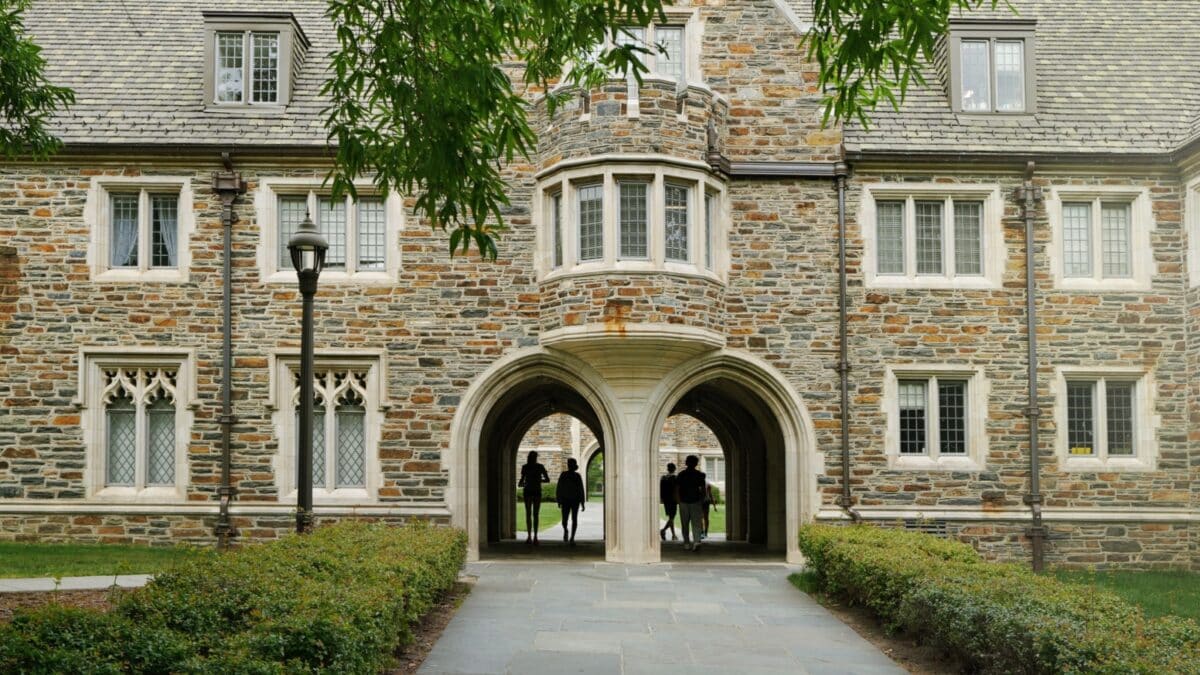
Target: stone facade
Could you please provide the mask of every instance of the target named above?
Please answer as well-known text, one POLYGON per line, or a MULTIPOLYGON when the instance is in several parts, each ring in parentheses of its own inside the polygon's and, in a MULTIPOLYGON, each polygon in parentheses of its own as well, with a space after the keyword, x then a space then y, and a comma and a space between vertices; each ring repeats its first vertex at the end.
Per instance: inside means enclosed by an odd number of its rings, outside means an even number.
MULTIPOLYGON (((991 558, 1027 560, 1030 524, 1024 220, 1016 191, 1024 181, 1024 157, 892 159, 866 152, 870 131, 822 127, 817 72, 799 43, 798 7, 770 0, 686 3, 671 15, 689 31, 696 75, 683 84, 652 76, 635 90, 623 79, 577 97, 552 118, 532 99, 539 140, 536 157, 505 167, 511 205, 497 263, 448 256, 445 241, 403 203, 387 248, 399 271, 383 280, 323 277, 316 301, 318 360, 367 367, 380 384, 366 404, 373 417, 365 494, 317 499, 318 518, 427 519, 471 528, 475 552, 507 527, 487 509, 505 507, 514 460, 537 448, 552 474, 604 444, 610 558, 637 562, 657 559, 639 520, 665 464, 691 452, 727 460, 730 534, 794 556, 794 526, 811 519, 843 523, 840 423, 849 415, 850 486, 856 515, 871 521, 926 526, 971 542, 991 558), (590 162, 617 172, 636 161, 638 167, 687 167, 720 187, 720 236, 710 268, 686 271, 653 261, 633 272, 613 266, 547 275, 547 219, 538 197, 543 177, 590 162), (873 227, 864 205, 879 186, 920 185, 925 194, 990 185, 997 191, 998 284, 896 287, 873 282, 866 273, 873 227), (888 377, 894 368, 976 368, 987 390, 980 416, 987 448, 977 466, 904 469, 890 452, 888 377), (837 161, 851 164, 846 193, 850 408, 841 411, 838 380, 839 298, 837 161)), ((111 136, 105 126, 74 119, 63 127, 67 147, 50 162, 0 164, 0 534, 1 538, 212 542, 220 474, 222 219, 212 174, 223 170, 220 154, 196 139, 111 136), (194 395, 177 398, 191 417, 182 437, 185 469, 178 496, 108 498, 92 478, 103 437, 87 424, 99 404, 88 378, 90 358, 178 353, 194 374, 194 395), (97 274, 97 185, 115 178, 139 187, 159 179, 186 181, 194 227, 183 240, 191 258, 185 281, 116 280, 97 274)), ((1047 562, 1069 566, 1200 567, 1200 330, 1200 295, 1188 273, 1191 161, 1181 156, 1139 163, 1068 157, 1038 165, 1032 181, 1044 192, 1034 211, 1041 477, 1048 527, 1047 562), (1148 287, 1065 291, 1057 278, 1053 191, 1144 193, 1151 217, 1148 287), (1135 369, 1145 377, 1153 466, 1136 469, 1065 467, 1059 441, 1059 387, 1063 369, 1135 369)), ((285 159, 262 143, 233 147, 231 161, 249 189, 233 203, 233 516, 239 542, 274 537, 293 526, 283 436, 290 423, 286 366, 298 350, 299 297, 294 282, 273 276, 270 184, 284 179, 318 187, 326 171, 324 134, 299 104, 277 142, 312 146, 285 159)), ((317 55, 330 44, 318 10, 297 11, 317 55)), ((164 20, 201 16, 185 3, 165 3, 164 20)), ((31 30, 53 31, 48 15, 34 13, 31 30)), ((49 54, 70 69, 64 40, 49 54)), ((271 124, 248 116, 258 134, 271 124)))

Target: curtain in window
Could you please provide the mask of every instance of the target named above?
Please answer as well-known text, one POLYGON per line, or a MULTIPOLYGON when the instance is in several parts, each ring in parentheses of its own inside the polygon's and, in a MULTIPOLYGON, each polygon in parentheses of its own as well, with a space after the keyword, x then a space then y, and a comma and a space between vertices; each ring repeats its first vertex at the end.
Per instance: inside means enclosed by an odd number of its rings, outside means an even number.
POLYGON ((111 220, 110 267, 138 267, 138 241, 139 237, 138 214, 138 195, 114 195, 110 198, 111 206, 111 220))
POLYGON ((170 268, 177 267, 178 246, 177 241, 178 219, 178 198, 171 196, 151 196, 152 224, 152 248, 151 267, 170 268))
POLYGON ((175 485, 175 408, 173 403, 164 396, 160 397, 147 407, 148 439, 147 474, 145 482, 149 485, 175 485))
POLYGON ((685 262, 689 260, 689 229, 688 214, 691 188, 675 185, 666 185, 665 192, 666 259, 685 262))
POLYGON ((904 238, 904 203, 899 201, 881 201, 876 204, 877 254, 877 270, 879 274, 905 274, 904 238))
POLYGON ((106 485, 123 486, 133 486, 135 481, 136 467, 136 406, 131 398, 126 394, 110 402, 106 409, 107 436, 106 471, 106 485))

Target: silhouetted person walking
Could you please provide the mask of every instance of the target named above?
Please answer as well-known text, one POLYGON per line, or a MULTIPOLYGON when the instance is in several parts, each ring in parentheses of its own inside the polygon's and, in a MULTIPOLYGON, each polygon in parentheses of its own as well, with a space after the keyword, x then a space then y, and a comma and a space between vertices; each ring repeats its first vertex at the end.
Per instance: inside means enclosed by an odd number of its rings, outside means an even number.
POLYGON ((578 514, 581 509, 586 510, 585 504, 587 496, 582 476, 578 472, 578 462, 573 458, 568 458, 567 463, 567 470, 560 473, 556 488, 556 501, 562 513, 563 540, 573 546, 575 542, 575 535, 578 524, 578 514), (571 522, 568 539, 568 518, 571 522))
POLYGON ((673 541, 678 540, 674 522, 677 512, 678 503, 676 499, 675 488, 677 478, 675 474, 676 466, 673 462, 667 464, 667 474, 660 477, 660 502, 663 506, 667 518, 667 522, 660 531, 660 538, 666 540, 666 531, 670 529, 673 541))
POLYGON ((710 513, 710 506, 712 511, 717 511, 717 502, 714 496, 712 484, 706 482, 705 489, 705 497, 703 502, 702 519, 703 530, 700 539, 707 539, 709 535, 710 513))
POLYGON ((527 530, 527 536, 526 543, 538 544, 539 515, 542 498, 541 484, 551 482, 544 465, 537 462, 538 455, 537 451, 530 451, 528 456, 526 464, 522 466, 518 486, 524 488, 523 497, 527 530))
POLYGON ((688 455, 685 460, 685 469, 679 473, 676 479, 676 499, 678 503, 685 549, 695 551, 699 549, 700 535, 702 531, 702 522, 703 503, 705 498, 706 474, 696 469, 700 459, 695 455, 688 455), (695 542, 690 536, 695 533, 695 542))

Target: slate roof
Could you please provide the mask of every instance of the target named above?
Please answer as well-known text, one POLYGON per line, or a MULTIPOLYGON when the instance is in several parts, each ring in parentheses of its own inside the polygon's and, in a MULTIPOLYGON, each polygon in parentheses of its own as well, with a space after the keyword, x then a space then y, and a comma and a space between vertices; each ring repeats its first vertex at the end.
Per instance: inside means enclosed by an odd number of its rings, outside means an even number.
POLYGON ((884 103, 874 112, 869 132, 857 124, 846 127, 845 142, 848 152, 888 151, 914 153, 1168 153, 1200 134, 1200 42, 1194 38, 1200 26, 1200 3, 1195 0, 1012 0, 1019 13, 1015 16, 1001 3, 997 9, 983 9, 961 14, 968 18, 1036 19, 1037 113, 1015 116, 956 114, 951 111, 949 99, 932 67, 926 71, 927 86, 912 90, 899 112, 884 103))
MULTIPOLYGON (((27 27, 45 51, 52 81, 74 88, 78 102, 54 122, 55 131, 69 144, 120 144, 324 146, 323 103, 318 94, 335 36, 324 16, 325 0, 154 0, 36 0, 27 15, 27 27), (312 44, 296 80, 292 99, 284 113, 206 110, 203 100, 203 10, 292 11, 312 44)), ((854 123, 846 128, 845 143, 850 153, 874 151, 948 153, 1166 153, 1200 136, 1200 41, 1196 40, 1198 0, 1013 0, 1021 18, 1037 19, 1037 114, 1010 117, 954 114, 932 66, 927 71, 928 86, 914 89, 899 112, 884 104, 875 111, 869 132, 854 123)), ((998 9, 977 9, 963 16, 1013 18, 1002 2, 998 9)), ((786 0, 802 21, 812 18, 808 0, 786 0)))
POLYGON ((229 0, 37 0, 26 14, 26 27, 44 51, 51 82, 73 88, 77 103, 54 121, 55 132, 68 144, 166 144, 324 146, 327 138, 321 113, 325 105, 318 95, 330 51, 336 46, 335 35, 323 14, 326 4, 323 0, 256 0, 252 3, 229 0), (292 99, 284 114, 242 110, 226 112, 205 109, 203 92, 204 26, 202 10, 291 11, 311 42, 306 61, 297 75, 292 99))

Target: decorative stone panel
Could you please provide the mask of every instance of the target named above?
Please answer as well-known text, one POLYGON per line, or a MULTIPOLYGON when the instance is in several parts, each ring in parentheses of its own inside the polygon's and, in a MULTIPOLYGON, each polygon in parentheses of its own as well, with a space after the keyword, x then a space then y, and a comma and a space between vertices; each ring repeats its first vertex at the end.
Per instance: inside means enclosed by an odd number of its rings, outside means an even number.
POLYGON ((648 274, 627 274, 600 273, 593 275, 568 277, 542 282, 540 289, 540 329, 543 333, 561 328, 591 325, 601 325, 618 333, 629 324, 675 324, 699 328, 718 333, 724 333, 724 296, 722 284, 711 279, 662 273, 648 274))

